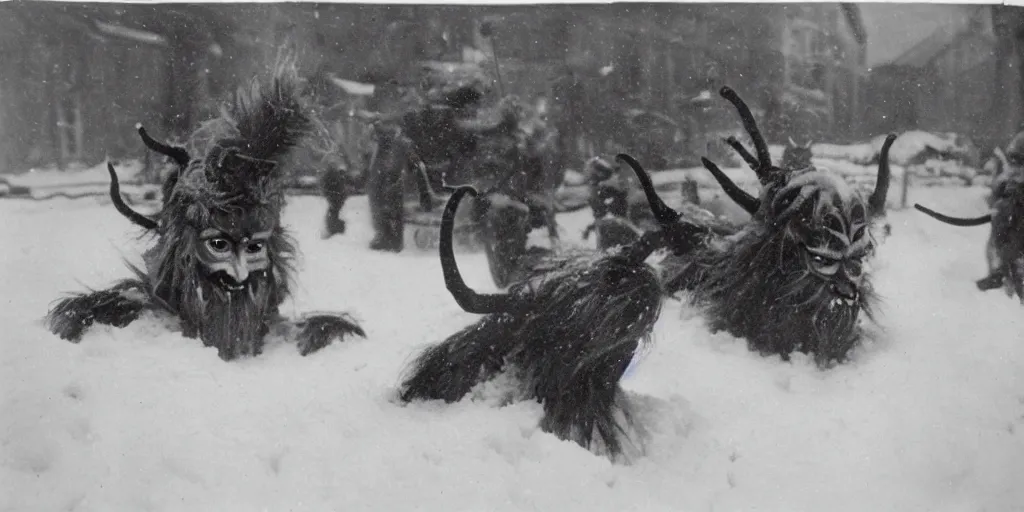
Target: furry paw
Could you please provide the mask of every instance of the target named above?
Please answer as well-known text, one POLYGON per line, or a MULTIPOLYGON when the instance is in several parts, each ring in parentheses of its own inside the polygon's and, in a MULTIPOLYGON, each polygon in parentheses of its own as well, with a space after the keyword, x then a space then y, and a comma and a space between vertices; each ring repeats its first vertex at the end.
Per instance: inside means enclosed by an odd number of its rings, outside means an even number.
POLYGON ((46 320, 50 331, 62 339, 76 343, 80 340, 83 334, 94 323, 94 316, 86 304, 85 295, 61 300, 47 315, 46 320))
POLYGON ((85 332, 94 322, 119 328, 126 326, 138 318, 141 313, 149 305, 144 296, 139 290, 129 287, 116 287, 111 289, 85 294, 79 294, 59 301, 55 307, 51 309, 46 318, 50 330, 62 339, 77 343, 85 332))
POLYGON ((350 316, 343 314, 317 314, 308 316, 299 321, 296 325, 300 330, 297 337, 299 353, 304 356, 317 351, 327 346, 336 338, 340 340, 349 335, 357 335, 365 338, 365 332, 350 316))

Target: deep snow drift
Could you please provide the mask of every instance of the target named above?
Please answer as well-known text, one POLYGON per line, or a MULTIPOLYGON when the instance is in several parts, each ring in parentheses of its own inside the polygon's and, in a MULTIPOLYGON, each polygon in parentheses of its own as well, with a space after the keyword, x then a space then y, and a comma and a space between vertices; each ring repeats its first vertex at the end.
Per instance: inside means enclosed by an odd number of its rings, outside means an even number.
MULTIPOLYGON (((1000 292, 980 293, 973 282, 985 274, 983 247, 988 229, 945 226, 913 210, 889 213, 894 233, 881 247, 873 268, 883 301, 876 340, 856 352, 852 363, 823 373, 801 356, 790 363, 749 353, 743 340, 707 333, 702 318, 669 300, 657 327, 655 344, 638 359, 623 384, 639 404, 647 431, 647 454, 631 465, 617 465, 538 430, 539 404, 502 405, 487 389, 457 404, 418 403, 403 407, 392 399, 403 368, 418 350, 473 321, 446 293, 436 253, 410 250, 399 255, 370 253, 366 248, 371 236, 365 197, 351 198, 344 211, 350 232, 325 241, 317 236, 324 203, 317 197, 291 199, 284 219, 296 232, 302 254, 294 299, 285 304, 287 315, 318 309, 352 311, 369 335, 302 358, 289 341, 274 341, 261 357, 226 363, 197 340, 188 340, 147 316, 123 331, 97 326, 77 346, 54 337, 40 324, 50 302, 65 292, 105 286, 128 273, 120 258, 139 263, 145 240, 102 199, 0 202, 0 281, 5 302, 0 310, 0 510, 29 511, 489 511, 763 510, 776 511, 1009 511, 1024 508, 1024 308, 1000 292)), ((912 189, 910 197, 951 214, 972 215, 984 209, 981 189, 912 189)), ((468 281, 478 289, 493 289, 482 252, 457 254, 468 281)), ((588 210, 560 216, 566 240, 578 240, 591 214, 588 210)))

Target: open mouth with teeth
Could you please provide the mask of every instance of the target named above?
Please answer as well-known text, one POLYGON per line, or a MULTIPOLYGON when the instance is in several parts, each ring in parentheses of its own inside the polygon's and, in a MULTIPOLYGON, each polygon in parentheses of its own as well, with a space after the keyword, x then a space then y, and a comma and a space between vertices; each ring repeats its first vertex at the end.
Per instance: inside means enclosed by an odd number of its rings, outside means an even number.
POLYGON ((854 285, 844 282, 842 283, 835 283, 830 286, 830 290, 833 296, 829 306, 835 307, 840 306, 852 307, 857 306, 859 297, 859 292, 854 285))
POLYGON ((857 307, 857 301, 853 299, 846 298, 840 297, 835 297, 830 301, 829 306, 833 308, 840 307, 846 307, 850 308, 857 307))
POLYGON ((230 292, 238 292, 244 290, 247 286, 249 280, 239 283, 225 273, 218 273, 213 276, 216 284, 224 290, 230 292))

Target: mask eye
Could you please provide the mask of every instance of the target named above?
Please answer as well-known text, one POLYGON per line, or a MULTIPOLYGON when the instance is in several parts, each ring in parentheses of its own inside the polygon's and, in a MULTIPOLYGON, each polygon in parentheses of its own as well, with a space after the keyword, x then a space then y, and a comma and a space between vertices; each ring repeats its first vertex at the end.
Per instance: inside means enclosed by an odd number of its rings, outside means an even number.
POLYGON ((254 241, 249 243, 246 247, 246 251, 251 254, 255 254, 261 252, 265 247, 265 242, 261 241, 254 241))
POLYGON ((213 253, 224 253, 229 251, 231 246, 230 242, 223 238, 211 238, 205 241, 207 246, 213 253))
POLYGON ((831 265, 836 263, 836 261, 830 258, 828 258, 818 255, 812 255, 812 261, 820 265, 831 265))
POLYGON ((839 269, 839 261, 834 259, 808 252, 810 259, 810 266, 812 270, 822 275, 831 276, 837 273, 839 269))

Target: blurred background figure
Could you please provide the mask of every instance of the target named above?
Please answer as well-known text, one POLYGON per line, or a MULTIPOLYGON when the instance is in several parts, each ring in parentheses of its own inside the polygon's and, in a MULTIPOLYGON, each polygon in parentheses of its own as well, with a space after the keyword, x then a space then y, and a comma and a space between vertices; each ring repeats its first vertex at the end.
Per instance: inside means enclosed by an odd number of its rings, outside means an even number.
POLYGON ((336 234, 344 234, 346 230, 346 222, 340 218, 341 211, 347 199, 354 192, 352 181, 348 174, 348 170, 340 158, 334 157, 326 160, 320 182, 320 190, 328 204, 321 236, 326 239, 336 234))

